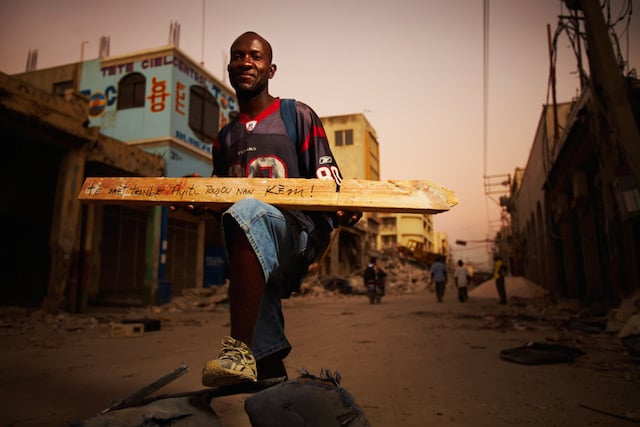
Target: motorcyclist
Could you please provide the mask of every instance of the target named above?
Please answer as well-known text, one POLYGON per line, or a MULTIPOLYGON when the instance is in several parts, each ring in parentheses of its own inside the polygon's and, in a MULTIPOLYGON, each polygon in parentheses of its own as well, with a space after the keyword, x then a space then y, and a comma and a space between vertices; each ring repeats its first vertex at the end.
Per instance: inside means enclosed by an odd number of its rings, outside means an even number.
POLYGON ((385 292, 385 287, 384 278, 387 274, 378 266, 376 257, 371 256, 369 260, 369 263, 364 271, 363 278, 365 287, 367 290, 369 298, 371 303, 379 303, 385 292))

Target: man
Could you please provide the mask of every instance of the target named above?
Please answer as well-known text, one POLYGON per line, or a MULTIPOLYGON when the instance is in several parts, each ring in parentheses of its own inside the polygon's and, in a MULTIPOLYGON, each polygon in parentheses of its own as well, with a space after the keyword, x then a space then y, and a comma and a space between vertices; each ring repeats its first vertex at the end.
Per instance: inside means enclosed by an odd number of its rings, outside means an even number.
POLYGON ((368 264, 363 273, 363 278, 364 286, 367 291, 371 304, 377 303, 381 303, 381 298, 385 293, 385 278, 388 274, 377 264, 377 257, 371 256, 368 264))
POLYGON ((466 267, 464 265, 461 259, 457 261, 457 266, 454 272, 454 279, 458 292, 458 296, 459 302, 465 302, 468 298, 467 286, 468 286, 470 274, 466 267))
POLYGON ((497 255, 494 258, 494 263, 493 276, 495 280, 496 286, 497 291, 499 296, 499 303, 503 305, 507 303, 506 287, 505 282, 505 276, 506 268, 502 260, 501 256, 497 255))
MULTIPOLYGON (((354 226, 363 213, 340 211, 330 215, 320 212, 286 211, 248 197, 238 202, 222 214, 223 233, 229 262, 229 296, 231 324, 230 336, 223 338, 219 357, 204 364, 202 381, 205 386, 221 386, 247 381, 287 376, 283 361, 292 348, 284 332, 284 321, 280 299, 297 290, 309 266, 328 244, 331 230, 339 225, 354 226)), ((239 114, 219 134, 213 145, 213 176, 334 179, 339 186, 341 175, 330 149, 321 121, 313 110, 303 103, 295 102, 297 141, 291 141, 280 107, 281 100, 269 94, 269 81, 276 73, 276 65, 272 63, 272 49, 269 42, 254 32, 246 32, 237 38, 231 46, 228 76, 238 98, 239 114)))
POLYGON ((435 262, 431 265, 430 269, 431 275, 431 279, 435 284, 436 290, 436 294, 438 302, 442 302, 445 291, 446 284, 447 280, 447 274, 446 267, 444 263, 444 257, 438 256, 435 262))

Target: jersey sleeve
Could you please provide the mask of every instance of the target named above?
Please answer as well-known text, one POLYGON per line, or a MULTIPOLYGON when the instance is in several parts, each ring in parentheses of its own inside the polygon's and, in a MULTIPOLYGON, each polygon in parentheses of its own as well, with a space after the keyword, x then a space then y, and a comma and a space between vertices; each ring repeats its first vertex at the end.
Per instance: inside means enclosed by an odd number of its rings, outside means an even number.
MULTIPOLYGON (((331 150, 324 127, 320 119, 313 109, 300 101, 296 101, 297 129, 299 144, 298 149, 298 162, 301 175, 306 178, 331 179, 336 183, 337 192, 341 186, 342 176, 336 160, 331 150)), ((316 223, 321 222, 327 224, 332 228, 337 227, 338 223, 336 212, 320 212, 311 215, 316 223)))
POLYGON ((326 133, 321 121, 317 115, 310 107, 303 103, 296 101, 296 106, 299 140, 301 145, 297 146, 300 171, 303 176, 307 178, 330 179, 334 180, 339 187, 342 177, 337 162, 330 148, 326 133))

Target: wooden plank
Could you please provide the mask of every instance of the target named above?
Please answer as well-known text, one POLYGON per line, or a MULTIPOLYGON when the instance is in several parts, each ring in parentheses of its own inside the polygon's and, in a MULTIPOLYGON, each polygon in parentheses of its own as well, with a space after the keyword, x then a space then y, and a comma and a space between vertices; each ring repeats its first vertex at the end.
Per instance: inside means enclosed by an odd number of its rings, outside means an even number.
POLYGON ((354 179, 344 179, 339 189, 333 180, 286 178, 218 178, 184 177, 179 178, 157 177, 90 177, 86 178, 78 197, 81 202, 123 205, 202 205, 214 209, 223 209, 244 198, 251 197, 287 209, 323 211, 350 210, 369 212, 401 212, 434 214, 447 211, 458 202, 453 192, 428 181, 420 180, 398 180, 378 181, 354 179))

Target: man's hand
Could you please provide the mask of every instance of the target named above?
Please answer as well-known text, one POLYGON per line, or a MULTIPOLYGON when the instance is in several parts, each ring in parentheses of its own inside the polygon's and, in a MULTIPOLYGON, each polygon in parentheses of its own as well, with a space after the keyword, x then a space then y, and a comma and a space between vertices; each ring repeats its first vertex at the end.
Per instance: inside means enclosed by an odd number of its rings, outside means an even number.
POLYGON ((341 226, 352 227, 359 221, 363 214, 362 212, 346 211, 337 211, 336 214, 338 220, 338 224, 341 226))
MULTIPOLYGON (((179 205, 170 205, 169 209, 174 212, 180 210, 182 210, 194 216, 199 216, 207 214, 213 215, 219 219, 222 212, 222 208, 216 209, 212 209, 203 205, 187 204, 181 204, 179 205)), ((195 172, 181 177, 188 178, 197 178, 201 176, 195 172)), ((214 174, 212 177, 216 177, 214 174)))

